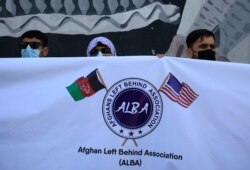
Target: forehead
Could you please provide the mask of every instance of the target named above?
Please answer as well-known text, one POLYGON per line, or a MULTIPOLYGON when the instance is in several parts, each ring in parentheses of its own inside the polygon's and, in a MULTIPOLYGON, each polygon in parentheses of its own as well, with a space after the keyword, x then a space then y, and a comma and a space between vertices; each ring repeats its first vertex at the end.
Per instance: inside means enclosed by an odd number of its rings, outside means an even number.
POLYGON ((211 36, 204 36, 202 37, 201 37, 195 41, 194 45, 203 44, 215 44, 215 41, 213 37, 211 36))
POLYGON ((34 37, 30 38, 29 38, 25 37, 27 38, 22 39, 22 42, 41 42, 41 40, 39 40, 39 39, 34 37))
POLYGON ((101 44, 96 46, 92 49, 97 49, 110 48, 108 46, 101 44))

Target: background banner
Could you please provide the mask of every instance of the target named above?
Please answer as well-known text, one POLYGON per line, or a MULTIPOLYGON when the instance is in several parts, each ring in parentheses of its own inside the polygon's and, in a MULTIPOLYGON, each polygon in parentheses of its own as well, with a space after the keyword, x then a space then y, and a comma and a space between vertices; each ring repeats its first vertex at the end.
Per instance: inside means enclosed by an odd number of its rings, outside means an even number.
POLYGON ((200 169, 209 170, 213 169, 242 170, 249 169, 250 149, 250 107, 249 103, 250 93, 250 82, 249 78, 250 66, 246 64, 204 61, 170 57, 159 58, 152 56, 132 57, 90 58, 75 58, 71 57, 62 59, 54 58, 1 59, 0 68, 0 169, 7 170, 31 170, 58 169, 62 170, 99 169, 124 169, 128 168, 148 170, 157 169, 157 170, 170 169, 182 170, 187 169, 200 169))

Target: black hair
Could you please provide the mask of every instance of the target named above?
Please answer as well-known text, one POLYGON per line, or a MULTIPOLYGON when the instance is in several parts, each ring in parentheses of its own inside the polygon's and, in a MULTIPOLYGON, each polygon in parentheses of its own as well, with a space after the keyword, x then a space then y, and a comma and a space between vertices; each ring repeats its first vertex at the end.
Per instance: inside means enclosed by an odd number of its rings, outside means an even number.
POLYGON ((109 47, 101 42, 98 42, 96 46, 94 47, 101 46, 108 47, 109 49, 109 47))
POLYGON ((43 46, 46 47, 48 46, 48 39, 46 35, 40 31, 36 30, 32 30, 25 32, 21 37, 21 41, 25 38, 36 38, 40 40, 41 40, 43 46))
POLYGON ((207 37, 213 37, 215 41, 215 36, 213 32, 206 29, 197 29, 199 30, 195 30, 190 33, 189 34, 186 39, 186 44, 188 48, 192 47, 195 42, 200 38, 207 37))

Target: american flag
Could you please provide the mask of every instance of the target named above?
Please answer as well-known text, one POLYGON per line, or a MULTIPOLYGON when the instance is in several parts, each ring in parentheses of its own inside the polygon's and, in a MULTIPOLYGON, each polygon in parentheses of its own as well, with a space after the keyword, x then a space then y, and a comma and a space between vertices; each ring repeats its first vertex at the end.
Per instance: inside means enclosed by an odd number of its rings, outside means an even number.
POLYGON ((167 95, 172 101, 176 102, 182 106, 186 108, 190 105, 191 105, 194 100, 198 97, 198 94, 197 94, 185 83, 184 82, 180 83, 176 77, 170 73, 169 74, 166 80, 163 85, 160 89, 160 91, 167 95))

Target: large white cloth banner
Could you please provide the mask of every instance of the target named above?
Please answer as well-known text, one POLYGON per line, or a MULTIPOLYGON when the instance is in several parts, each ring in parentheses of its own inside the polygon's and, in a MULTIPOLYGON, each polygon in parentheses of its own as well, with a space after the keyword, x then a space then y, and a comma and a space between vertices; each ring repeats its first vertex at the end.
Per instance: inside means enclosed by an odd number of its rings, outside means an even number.
POLYGON ((250 65, 221 62, 204 61, 166 57, 160 59, 153 56, 130 57, 92 58, 83 57, 75 58, 0 59, 0 170, 71 170, 94 169, 124 169, 163 170, 167 169, 184 170, 223 170, 250 170, 250 78, 250 65))

